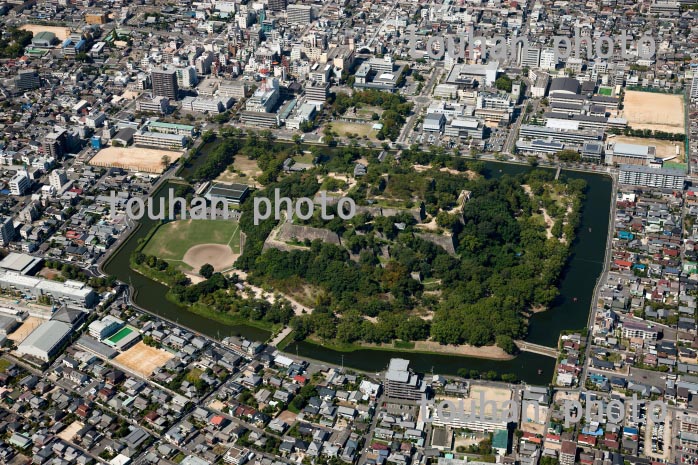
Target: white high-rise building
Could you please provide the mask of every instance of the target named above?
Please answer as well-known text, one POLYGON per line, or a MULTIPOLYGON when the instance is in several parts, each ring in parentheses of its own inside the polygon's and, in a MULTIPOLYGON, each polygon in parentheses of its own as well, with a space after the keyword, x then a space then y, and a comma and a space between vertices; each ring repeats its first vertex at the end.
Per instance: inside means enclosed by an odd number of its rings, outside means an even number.
POLYGON ((65 171, 56 169, 51 172, 49 176, 49 180, 50 186, 56 189, 56 191, 60 192, 62 188, 68 180, 67 176, 65 171))
POLYGON ((554 70, 558 62, 555 51, 551 48, 547 48, 542 50, 540 54, 540 68, 546 70, 554 70))
POLYGON ((188 66, 183 68, 179 68, 176 70, 177 76, 178 86, 182 88, 190 88, 195 87, 198 81, 197 78, 197 71, 195 67, 191 66, 188 66))
POLYGON ((9 183, 10 190, 12 195, 24 195, 29 189, 31 185, 30 181, 27 175, 24 171, 20 171, 12 177, 9 183))
POLYGON ((698 74, 697 74, 693 77, 690 89, 690 93, 689 93, 691 101, 698 101, 698 74))

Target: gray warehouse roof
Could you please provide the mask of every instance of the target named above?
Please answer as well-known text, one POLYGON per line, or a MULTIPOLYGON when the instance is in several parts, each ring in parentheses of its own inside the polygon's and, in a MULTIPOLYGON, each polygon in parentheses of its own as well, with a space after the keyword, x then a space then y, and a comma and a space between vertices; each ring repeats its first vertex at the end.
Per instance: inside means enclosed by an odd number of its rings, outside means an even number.
POLYGON ((43 351, 48 352, 61 342, 72 329, 71 325, 58 321, 48 321, 40 326, 35 330, 19 345, 18 350, 20 353, 24 353, 23 350, 34 348, 43 351))

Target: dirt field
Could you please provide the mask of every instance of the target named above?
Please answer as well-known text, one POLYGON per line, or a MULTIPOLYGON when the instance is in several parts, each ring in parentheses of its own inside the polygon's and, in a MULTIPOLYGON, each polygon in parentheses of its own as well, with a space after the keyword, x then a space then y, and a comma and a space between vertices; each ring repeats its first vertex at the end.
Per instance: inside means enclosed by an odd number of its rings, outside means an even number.
POLYGON ((628 120, 628 125, 634 129, 645 129, 658 130, 673 133, 685 133, 685 121, 683 97, 679 95, 632 91, 627 91, 624 98, 622 115, 628 120))
POLYGON ((202 244, 191 247, 183 257, 183 261, 195 270, 199 270, 201 266, 208 263, 212 265, 217 272, 231 267, 239 255, 233 253, 229 246, 220 244, 202 244))
POLYGON ((78 431, 84 427, 84 423, 77 421, 73 421, 71 424, 59 433, 56 435, 60 438, 66 441, 72 441, 73 437, 77 434, 78 431))
POLYGON ((675 142, 649 138, 630 137, 615 135, 608 135, 608 141, 642 145, 650 145, 656 147, 656 153, 659 158, 666 159, 676 157, 674 161, 681 162, 685 161, 685 144, 681 142, 675 142), (680 150, 678 158, 676 156, 676 150, 675 146, 678 144, 680 150))
POLYGON ((18 345, 34 330, 45 321, 41 319, 36 317, 28 317, 20 327, 12 333, 7 336, 9 340, 13 341, 18 345))
POLYGON ((166 351, 149 346, 140 341, 131 348, 115 357, 114 361, 137 373, 145 377, 150 376, 155 369, 160 367, 175 356, 166 351))
POLYGON ((220 174, 215 180, 215 182, 234 183, 239 183, 248 184, 252 181, 252 187, 259 187, 256 181, 256 177, 262 174, 262 170, 259 169, 257 162, 244 155, 236 155, 232 165, 234 172, 227 169, 220 174))
POLYGON ((182 155, 182 151, 174 151, 136 147, 108 147, 100 150, 90 161, 89 164, 94 166, 109 167, 114 167, 137 171, 153 173, 163 173, 164 167, 162 161, 163 156, 168 156, 171 162, 178 160, 182 155))
POLYGON ((41 32, 51 32, 55 34, 58 40, 63 41, 70 35, 70 29, 65 27, 49 26, 40 25, 32 24, 25 24, 18 29, 31 31, 35 35, 41 32))

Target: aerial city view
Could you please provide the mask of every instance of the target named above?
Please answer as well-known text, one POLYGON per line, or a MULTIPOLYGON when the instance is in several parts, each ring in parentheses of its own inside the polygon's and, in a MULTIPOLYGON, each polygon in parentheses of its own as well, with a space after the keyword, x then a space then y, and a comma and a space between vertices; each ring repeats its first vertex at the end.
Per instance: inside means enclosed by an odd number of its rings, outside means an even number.
POLYGON ((82 0, 0 0, 0 464, 464 465, 698 465, 698 0, 82 0))

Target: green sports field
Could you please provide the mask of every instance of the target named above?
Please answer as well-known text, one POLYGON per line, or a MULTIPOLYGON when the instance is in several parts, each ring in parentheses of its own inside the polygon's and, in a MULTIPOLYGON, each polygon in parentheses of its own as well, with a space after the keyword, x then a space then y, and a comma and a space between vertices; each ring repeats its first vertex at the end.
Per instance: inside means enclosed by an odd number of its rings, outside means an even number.
POLYGON ((132 329, 128 327, 124 327, 116 333, 107 339, 109 341, 113 344, 116 344, 125 337, 133 332, 133 330, 132 329))
POLYGON ((141 251, 145 254, 171 261, 181 261, 186 253, 191 247, 204 244, 214 244, 227 245, 233 253, 239 253, 240 245, 240 231, 237 221, 231 220, 180 220, 161 225, 141 251))

